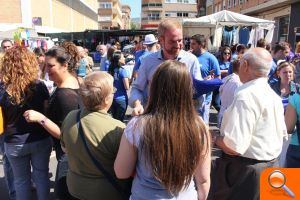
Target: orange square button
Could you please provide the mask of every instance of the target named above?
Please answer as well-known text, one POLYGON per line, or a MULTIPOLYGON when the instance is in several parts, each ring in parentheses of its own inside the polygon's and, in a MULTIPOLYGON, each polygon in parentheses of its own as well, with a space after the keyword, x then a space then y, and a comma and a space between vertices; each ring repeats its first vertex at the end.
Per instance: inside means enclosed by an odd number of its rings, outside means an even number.
POLYGON ((300 168, 266 168, 262 173, 260 179, 260 200, 283 200, 296 199, 300 199, 300 168))

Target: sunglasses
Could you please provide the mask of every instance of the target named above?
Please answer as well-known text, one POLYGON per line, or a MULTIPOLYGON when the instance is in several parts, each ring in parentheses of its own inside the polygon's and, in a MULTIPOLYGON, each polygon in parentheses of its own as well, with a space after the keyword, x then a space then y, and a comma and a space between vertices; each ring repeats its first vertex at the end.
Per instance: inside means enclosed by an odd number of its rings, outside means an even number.
POLYGON ((230 53, 228 52, 224 52, 223 55, 230 55, 230 53))

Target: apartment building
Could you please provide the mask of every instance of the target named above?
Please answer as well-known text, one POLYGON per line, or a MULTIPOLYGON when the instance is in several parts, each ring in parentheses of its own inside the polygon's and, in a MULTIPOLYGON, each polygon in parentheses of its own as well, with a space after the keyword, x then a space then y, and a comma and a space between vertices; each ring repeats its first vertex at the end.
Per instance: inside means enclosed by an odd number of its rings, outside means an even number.
POLYGON ((300 0, 214 0, 213 5, 213 11, 216 12, 226 9, 232 11, 252 16, 275 21, 275 29, 274 33, 273 42, 282 41, 287 41, 294 46, 295 42, 300 39, 300 31, 299 33, 296 31, 300 30, 300 0))
POLYGON ((184 18, 196 17, 197 15, 197 0, 142 0, 142 2, 141 25, 142 29, 153 29, 157 28, 161 20, 166 19, 176 19, 181 20, 184 18))
POLYGON ((35 27, 37 31, 42 33, 61 32, 76 32, 83 31, 87 29, 98 29, 98 20, 97 5, 98 5, 97 0, 8 0, 0 0, 0 24, 20 24, 20 26, 35 27))
POLYGON ((122 8, 120 0, 98 0, 99 4, 99 7, 98 12, 99 16, 98 21, 99 29, 123 29, 122 16, 122 8))
POLYGON ((131 27, 131 9, 129 5, 122 5, 122 19, 123 29, 130 29, 131 27))

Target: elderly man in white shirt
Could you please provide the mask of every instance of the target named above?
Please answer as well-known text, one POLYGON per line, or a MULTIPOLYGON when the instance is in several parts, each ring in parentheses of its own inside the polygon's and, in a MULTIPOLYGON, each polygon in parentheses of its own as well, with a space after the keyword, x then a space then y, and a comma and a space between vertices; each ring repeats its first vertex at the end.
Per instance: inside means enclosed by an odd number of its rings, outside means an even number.
POLYGON ((215 138, 215 142, 224 152, 221 158, 217 160, 216 177, 217 177, 216 190, 213 199, 225 199, 236 200, 245 199, 249 200, 254 199, 259 199, 259 180, 260 174, 265 168, 274 166, 278 157, 281 153, 283 141, 287 137, 287 133, 284 118, 284 112, 281 100, 270 87, 267 82, 271 64, 272 58, 269 52, 262 48, 254 48, 246 52, 240 61, 239 77, 243 85, 237 89, 233 102, 224 113, 220 131, 222 136, 215 138))

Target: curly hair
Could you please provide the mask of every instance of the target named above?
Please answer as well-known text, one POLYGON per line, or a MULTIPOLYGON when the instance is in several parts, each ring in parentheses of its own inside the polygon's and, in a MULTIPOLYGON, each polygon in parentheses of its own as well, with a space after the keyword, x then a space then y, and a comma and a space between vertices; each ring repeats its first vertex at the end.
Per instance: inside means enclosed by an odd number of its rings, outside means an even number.
POLYGON ((78 69, 80 58, 81 60, 80 55, 76 45, 72 42, 70 42, 66 41, 62 43, 61 47, 65 49, 67 53, 71 55, 71 58, 69 62, 68 63, 68 71, 72 73, 72 72, 76 72, 77 68, 78 69))
POLYGON ((31 94, 31 88, 38 78, 38 73, 39 69, 37 60, 34 53, 30 52, 29 50, 24 47, 19 46, 15 46, 10 49, 8 49, 4 55, 0 64, 1 81, 6 89, 6 91, 10 97, 12 103, 17 105, 23 103, 25 99, 30 98, 31 94))

